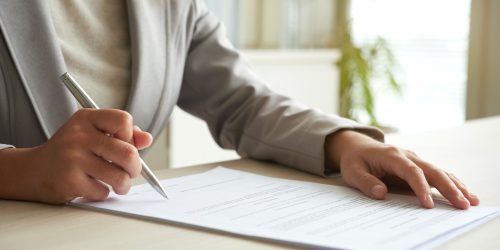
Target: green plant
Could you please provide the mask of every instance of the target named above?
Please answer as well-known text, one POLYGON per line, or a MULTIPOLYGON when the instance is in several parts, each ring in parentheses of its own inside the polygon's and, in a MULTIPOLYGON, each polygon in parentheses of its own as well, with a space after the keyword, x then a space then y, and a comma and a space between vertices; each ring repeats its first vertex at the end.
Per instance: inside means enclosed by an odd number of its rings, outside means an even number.
POLYGON ((341 59, 336 63, 340 73, 339 110, 339 114, 344 117, 358 120, 360 114, 368 117, 371 125, 380 127, 375 111, 375 101, 374 86, 376 82, 386 84, 394 92, 400 94, 402 85, 395 77, 395 71, 396 63, 395 58, 386 40, 379 36, 373 43, 368 43, 362 46, 358 46, 353 42, 350 22, 343 22, 341 37, 339 41, 339 47, 341 51, 341 59))

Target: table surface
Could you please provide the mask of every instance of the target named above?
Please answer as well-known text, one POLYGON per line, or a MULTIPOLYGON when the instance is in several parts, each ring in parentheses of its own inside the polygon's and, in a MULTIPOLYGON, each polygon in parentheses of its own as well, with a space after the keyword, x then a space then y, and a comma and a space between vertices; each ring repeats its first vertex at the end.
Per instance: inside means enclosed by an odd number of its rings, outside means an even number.
MULTIPOLYGON (((202 247, 212 249, 298 249, 298 247, 262 240, 248 238, 205 230, 114 215, 67 206, 54 206, 35 203, 0 200, 0 249, 26 249, 31 248, 64 249, 198 249, 202 247)), ((500 179, 500 116, 468 122, 460 127, 424 133, 386 136, 388 143, 411 149, 423 158, 459 176, 481 199, 483 205, 500 206, 500 198, 496 185, 500 179)), ((274 164, 244 159, 233 161, 158 171, 158 178, 172 178, 202 172, 220 165, 230 168, 237 169, 269 176, 337 185, 345 185, 340 178, 321 178, 274 164)), ((500 249, 498 234, 500 230, 500 217, 442 245, 439 249, 500 249)))

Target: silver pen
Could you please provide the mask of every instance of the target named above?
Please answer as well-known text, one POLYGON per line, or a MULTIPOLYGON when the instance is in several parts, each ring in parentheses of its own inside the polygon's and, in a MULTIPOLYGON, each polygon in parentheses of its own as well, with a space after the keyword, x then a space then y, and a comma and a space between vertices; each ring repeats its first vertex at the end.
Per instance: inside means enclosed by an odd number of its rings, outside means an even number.
MULTIPOLYGON (((70 74, 67 72, 60 76, 60 79, 72 94, 75 97, 82 107, 87 108, 100 109, 97 105, 83 89, 70 74)), ((140 162, 141 160, 142 168, 141 174, 154 189, 164 197, 168 199, 167 193, 159 181, 141 157, 140 162)))

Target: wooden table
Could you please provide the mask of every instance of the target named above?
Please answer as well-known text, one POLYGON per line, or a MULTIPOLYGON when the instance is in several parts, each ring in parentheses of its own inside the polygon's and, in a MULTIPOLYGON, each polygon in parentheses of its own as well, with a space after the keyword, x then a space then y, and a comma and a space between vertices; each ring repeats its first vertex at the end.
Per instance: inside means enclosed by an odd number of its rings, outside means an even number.
MULTIPOLYGON (((55 206, 26 202, 6 201, 0 200, 0 249, 201 249, 295 249, 291 246, 262 240, 258 240, 186 227, 173 225, 85 210, 68 206, 55 206)), ((447 170, 454 172, 481 198, 482 204, 500 206, 500 198, 498 185, 500 181, 500 117, 469 122, 462 127, 411 135, 391 135, 386 139, 390 143, 411 149, 424 158, 447 170)), ((219 165, 269 176, 340 185, 345 185, 339 178, 324 179, 274 164, 245 159, 177 169, 158 171, 159 178, 171 178, 205 171, 219 165)), ((443 245, 440 249, 500 249, 500 219, 496 219, 443 245)))

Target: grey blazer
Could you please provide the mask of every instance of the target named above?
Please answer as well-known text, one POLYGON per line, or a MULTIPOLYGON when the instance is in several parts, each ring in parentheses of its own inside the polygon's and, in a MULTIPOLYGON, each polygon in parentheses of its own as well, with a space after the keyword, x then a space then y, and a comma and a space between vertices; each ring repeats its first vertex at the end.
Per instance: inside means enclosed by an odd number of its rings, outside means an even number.
MULTIPOLYGON (((206 121, 213 137, 221 147, 235 149, 241 156, 274 161, 320 175, 324 174, 324 144, 325 136, 340 129, 357 129, 379 140, 383 139, 382 133, 376 129, 362 126, 352 121, 302 106, 283 96, 272 92, 254 75, 247 63, 225 37, 222 25, 201 0, 127 0, 130 26, 132 54, 132 85, 126 109, 134 118, 135 123, 155 136, 162 130, 175 105, 206 121)), ((0 0, 0 142, 2 146, 31 147, 44 143, 77 109, 75 100, 57 78, 67 70, 52 23, 48 2, 43 0, 0 0)), ((307 82, 303 89, 307 92, 307 82)))

